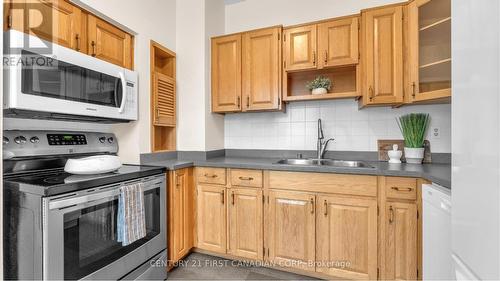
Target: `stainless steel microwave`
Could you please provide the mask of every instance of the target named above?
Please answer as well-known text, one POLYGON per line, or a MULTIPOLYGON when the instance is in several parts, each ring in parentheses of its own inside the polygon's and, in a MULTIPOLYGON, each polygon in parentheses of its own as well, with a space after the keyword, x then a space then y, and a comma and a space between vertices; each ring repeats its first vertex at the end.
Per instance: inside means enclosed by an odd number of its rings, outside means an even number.
POLYGON ((136 72, 127 69, 104 61, 66 47, 42 40, 37 37, 13 30, 4 32, 4 117, 14 117, 76 121, 103 122, 111 123, 138 120, 138 76, 136 72))

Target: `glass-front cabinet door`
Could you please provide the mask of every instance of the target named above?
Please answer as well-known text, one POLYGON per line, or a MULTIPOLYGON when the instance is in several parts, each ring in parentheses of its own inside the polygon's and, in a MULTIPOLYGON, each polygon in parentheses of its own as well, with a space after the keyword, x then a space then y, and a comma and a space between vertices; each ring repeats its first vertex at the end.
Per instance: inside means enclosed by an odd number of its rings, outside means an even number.
POLYGON ((408 28, 408 74, 405 85, 407 102, 435 101, 449 99, 451 95, 451 0, 415 0, 408 5, 408 20, 407 24, 408 28))

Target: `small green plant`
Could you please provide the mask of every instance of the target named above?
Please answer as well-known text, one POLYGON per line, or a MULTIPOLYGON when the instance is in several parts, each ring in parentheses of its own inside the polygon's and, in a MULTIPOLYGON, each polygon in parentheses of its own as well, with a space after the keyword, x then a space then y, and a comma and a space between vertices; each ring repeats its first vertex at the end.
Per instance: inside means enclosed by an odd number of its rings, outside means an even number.
POLYGON ((413 113, 401 116, 397 122, 403 136, 404 137, 405 147, 410 148, 422 148, 424 145, 425 136, 426 132, 430 119, 429 114, 421 113, 413 113))
POLYGON ((318 88, 324 88, 328 90, 328 92, 331 88, 332 84, 330 79, 326 77, 320 76, 318 76, 313 80, 309 82, 306 84, 306 88, 311 91, 318 88))

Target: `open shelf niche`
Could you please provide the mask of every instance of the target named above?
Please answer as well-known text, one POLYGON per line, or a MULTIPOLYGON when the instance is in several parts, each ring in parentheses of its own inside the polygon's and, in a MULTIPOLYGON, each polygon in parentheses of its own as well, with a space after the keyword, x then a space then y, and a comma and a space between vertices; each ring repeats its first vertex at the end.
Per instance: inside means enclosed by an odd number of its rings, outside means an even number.
POLYGON ((422 5, 419 9, 419 87, 420 92, 450 91, 451 96, 451 65, 452 61, 451 56, 451 0, 434 0, 422 5))
POLYGON ((155 42, 151 40, 150 47, 151 90, 151 152, 172 151, 176 151, 176 93, 175 89, 176 67, 176 57, 175 53, 155 42))
POLYGON ((320 100, 329 99, 356 98, 361 96, 359 88, 359 65, 352 65, 350 66, 341 66, 316 70, 318 69, 294 72, 285 72, 286 85, 285 89, 286 91, 283 100, 288 102, 289 101, 320 100), (306 88, 306 84, 319 76, 328 77, 332 82, 332 87, 328 93, 320 95, 312 95, 310 91, 306 88))

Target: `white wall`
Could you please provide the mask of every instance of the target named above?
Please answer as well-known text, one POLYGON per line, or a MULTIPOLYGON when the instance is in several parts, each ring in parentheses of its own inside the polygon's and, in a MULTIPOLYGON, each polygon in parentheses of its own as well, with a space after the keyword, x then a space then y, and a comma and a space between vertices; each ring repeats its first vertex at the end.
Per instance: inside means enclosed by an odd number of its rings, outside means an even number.
POLYGON ((393 3, 404 2, 400 0, 306 0, 240 0, 228 0, 226 7, 226 33, 240 32, 241 31, 275 25, 291 25, 304 23, 319 20, 358 13, 361 9, 393 3))
MULTIPOLYGON (((376 139, 402 138, 394 118, 405 113, 414 112, 427 112, 431 114, 432 121, 431 126, 439 127, 441 131, 441 137, 437 139, 428 136, 431 142, 431 151, 436 152, 451 152, 451 112, 450 105, 432 105, 412 106, 395 109, 389 107, 379 108, 370 108, 358 110, 355 100, 336 100, 330 101, 299 103, 289 103, 286 113, 263 113, 229 114, 225 116, 225 147, 241 149, 315 149, 316 137, 315 122, 319 116, 325 120, 325 133, 336 138, 335 142, 330 145, 330 149, 345 150, 376 151, 376 139)), ((400 0, 381 0, 363 1, 341 0, 312 0, 308 1, 296 0, 238 0, 227 1, 226 10, 226 33, 230 33, 279 24, 290 25, 357 13, 362 9, 371 7, 400 2, 400 0)))
POLYGON ((329 144, 329 150, 356 151, 377 151, 377 139, 403 139, 396 121, 396 117, 411 112, 418 112, 429 113, 431 117, 430 127, 440 127, 441 134, 439 138, 434 138, 429 130, 427 136, 431 143, 431 151, 450 153, 451 134, 450 105, 411 106, 394 109, 385 107, 381 108, 369 108, 358 110, 357 102, 350 100, 332 100, 334 101, 310 102, 302 102, 290 103, 286 112, 230 114, 226 115, 225 138, 226 148, 235 149, 267 149, 312 150, 316 149, 317 131, 317 119, 322 118, 325 137, 330 138, 335 138, 334 142, 329 144))
POLYGON ((204 151, 224 148, 224 123, 222 117, 210 113, 210 37, 214 34, 223 34, 224 19, 223 15, 224 11, 223 0, 178 0, 176 5, 177 23, 177 86, 178 108, 177 149, 181 151, 204 151))

